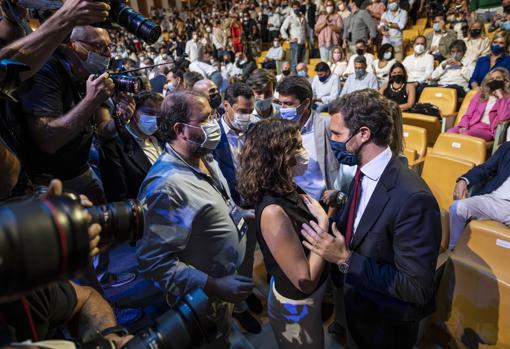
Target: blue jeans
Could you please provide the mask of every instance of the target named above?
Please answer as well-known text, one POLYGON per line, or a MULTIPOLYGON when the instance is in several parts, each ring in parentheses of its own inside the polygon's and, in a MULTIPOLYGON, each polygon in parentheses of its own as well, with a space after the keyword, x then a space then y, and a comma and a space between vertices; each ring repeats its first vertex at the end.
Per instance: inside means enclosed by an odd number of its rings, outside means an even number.
POLYGON ((290 48, 291 46, 291 68, 294 72, 295 71, 297 64, 301 62, 304 50, 305 44, 291 43, 290 48))

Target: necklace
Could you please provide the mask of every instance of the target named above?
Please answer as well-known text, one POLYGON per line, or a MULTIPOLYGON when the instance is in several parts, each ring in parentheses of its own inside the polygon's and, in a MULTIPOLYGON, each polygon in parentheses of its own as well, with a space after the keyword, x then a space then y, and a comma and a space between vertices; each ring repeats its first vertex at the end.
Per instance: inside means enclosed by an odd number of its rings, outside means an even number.
POLYGON ((400 87, 395 89, 393 86, 394 85, 393 81, 390 85, 391 90, 394 92, 398 92, 404 88, 405 84, 403 82, 402 85, 400 87))

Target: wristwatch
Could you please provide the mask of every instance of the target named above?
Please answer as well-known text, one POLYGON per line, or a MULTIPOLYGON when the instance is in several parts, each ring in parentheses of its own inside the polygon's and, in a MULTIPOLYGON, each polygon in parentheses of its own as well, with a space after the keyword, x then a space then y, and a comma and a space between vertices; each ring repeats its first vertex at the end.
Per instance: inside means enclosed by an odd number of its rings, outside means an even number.
POLYGON ((347 274, 349 270, 349 265, 352 254, 353 253, 349 251, 349 254, 347 258, 341 261, 337 264, 340 272, 344 274, 347 274))

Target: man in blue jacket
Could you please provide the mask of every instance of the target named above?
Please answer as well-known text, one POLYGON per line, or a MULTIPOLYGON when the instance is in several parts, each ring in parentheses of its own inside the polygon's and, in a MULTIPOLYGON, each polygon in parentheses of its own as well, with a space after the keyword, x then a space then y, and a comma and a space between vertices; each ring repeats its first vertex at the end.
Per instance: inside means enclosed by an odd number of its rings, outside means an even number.
POLYGON ((510 142, 505 142, 490 159, 484 163, 475 167, 459 178, 454 190, 454 197, 457 201, 452 204, 449 210, 450 214, 450 241, 449 248, 453 249, 461 235, 467 222, 471 219, 486 219, 495 220, 510 226, 510 142), (466 198, 467 188, 482 184, 480 191, 474 196, 466 198))

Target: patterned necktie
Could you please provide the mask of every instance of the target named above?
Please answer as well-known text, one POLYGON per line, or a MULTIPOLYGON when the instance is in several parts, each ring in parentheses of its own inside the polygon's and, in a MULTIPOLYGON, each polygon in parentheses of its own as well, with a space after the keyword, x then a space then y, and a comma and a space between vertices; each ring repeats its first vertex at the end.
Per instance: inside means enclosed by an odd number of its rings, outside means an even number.
POLYGON ((349 248, 351 241, 354 228, 354 224, 356 216, 357 209, 359 204, 361 193, 361 184, 363 175, 358 166, 354 179, 354 183, 353 198, 349 207, 347 223, 345 237, 346 247, 349 248))

